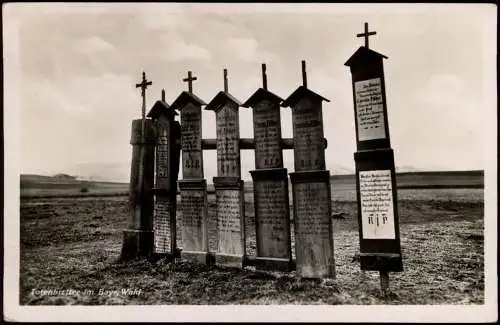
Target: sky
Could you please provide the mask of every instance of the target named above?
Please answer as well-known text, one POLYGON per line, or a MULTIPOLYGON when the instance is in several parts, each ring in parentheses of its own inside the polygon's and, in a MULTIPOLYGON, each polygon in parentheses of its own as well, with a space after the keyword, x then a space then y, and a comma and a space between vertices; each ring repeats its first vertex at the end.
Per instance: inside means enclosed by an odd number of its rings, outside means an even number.
MULTIPOLYGON (((376 34, 370 38, 370 48, 387 56, 384 65, 390 138, 398 170, 483 170, 496 150, 488 140, 496 136, 496 7, 484 4, 363 5, 321 4, 133 4, 82 4, 48 3, 32 5, 23 3, 4 6, 5 126, 6 151, 19 158, 19 172, 49 175, 62 172, 83 177, 128 182, 132 149, 130 142, 131 121, 141 117, 141 91, 135 88, 144 70, 153 84, 147 91, 147 111, 161 96, 161 90, 165 89, 167 103, 172 103, 187 86, 182 80, 190 69, 198 79, 193 86, 194 93, 208 103, 223 87, 223 69, 228 68, 229 92, 243 103, 261 86, 261 63, 267 63, 268 90, 286 99, 301 83, 301 59, 307 62, 308 87, 331 101, 323 103, 324 129, 327 140, 326 165, 332 174, 351 173, 354 169, 354 153, 356 149, 353 99, 350 70, 343 64, 364 42, 355 35, 363 31, 365 21, 376 34)), ((240 136, 251 138, 253 134, 251 109, 241 107, 240 112, 240 136)), ((203 138, 215 138, 215 112, 203 111, 203 138)), ((242 153, 242 179, 251 180, 249 170, 255 169, 253 152, 245 149, 242 153)), ((216 152, 204 151, 205 178, 216 177, 216 152)), ((292 137, 290 108, 282 108, 282 137, 292 137)), ((285 168, 293 172, 293 151, 285 150, 285 168)))

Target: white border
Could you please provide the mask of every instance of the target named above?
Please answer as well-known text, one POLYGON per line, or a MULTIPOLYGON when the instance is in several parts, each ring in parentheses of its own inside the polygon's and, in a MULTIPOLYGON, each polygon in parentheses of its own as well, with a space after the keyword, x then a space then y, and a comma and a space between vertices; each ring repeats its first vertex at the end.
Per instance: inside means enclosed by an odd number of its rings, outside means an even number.
POLYGON ((493 321, 498 320, 496 262, 497 217, 496 158, 497 125, 496 112, 496 68, 495 64, 496 34, 496 6, 485 4, 318 4, 311 8, 308 4, 178 4, 166 4, 150 3, 146 4, 122 3, 107 4, 103 3, 84 4, 78 3, 3 3, 4 77, 4 139, 5 143, 4 224, 4 316, 6 320, 47 322, 45 321, 168 321, 176 322, 185 321, 314 321, 381 322, 462 322, 493 321), (94 306, 90 307, 76 306, 19 306, 19 134, 18 130, 19 116, 19 69, 16 13, 22 10, 53 10, 70 12, 135 11, 150 10, 174 13, 190 11, 200 13, 214 12, 222 13, 295 12, 305 13, 326 12, 352 14, 372 13, 375 6, 379 14, 392 13, 444 12, 451 15, 455 11, 485 14, 485 37, 492 48, 485 51, 484 70, 486 88, 484 96, 490 109, 489 125, 485 125, 491 133, 486 146, 490 153, 487 158, 488 164, 485 170, 485 268, 486 277, 485 305, 479 306, 332 306, 301 306, 289 305, 253 306, 94 306))

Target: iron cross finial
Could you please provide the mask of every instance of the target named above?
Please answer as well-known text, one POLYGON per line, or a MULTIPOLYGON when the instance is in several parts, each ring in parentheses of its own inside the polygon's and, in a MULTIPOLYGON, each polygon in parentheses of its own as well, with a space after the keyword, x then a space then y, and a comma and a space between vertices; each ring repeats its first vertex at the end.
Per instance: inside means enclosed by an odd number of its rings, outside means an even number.
POLYGON ((145 72, 143 72, 142 75, 142 82, 137 84, 136 83, 136 88, 141 88, 142 104, 142 119, 146 118, 145 117, 146 101, 146 90, 148 86, 152 85, 152 81, 147 81, 145 72))
POLYGON ((193 91, 192 85, 193 81, 197 80, 197 77, 193 77, 191 71, 188 71, 188 77, 183 79, 183 81, 188 83, 188 89, 189 93, 192 93, 193 91))
POLYGON ((369 48, 369 36, 377 34, 376 33, 375 31, 371 32, 369 32, 368 24, 366 21, 364 24, 364 33, 360 33, 355 36, 360 37, 364 37, 365 39, 365 47, 368 48, 369 48))

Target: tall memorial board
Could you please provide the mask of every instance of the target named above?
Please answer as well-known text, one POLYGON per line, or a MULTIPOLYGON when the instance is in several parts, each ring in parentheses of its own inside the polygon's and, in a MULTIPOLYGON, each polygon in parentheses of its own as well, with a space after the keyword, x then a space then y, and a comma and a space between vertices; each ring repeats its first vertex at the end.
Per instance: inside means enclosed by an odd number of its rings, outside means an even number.
POLYGON ((171 109, 165 101, 163 91, 163 97, 161 101, 157 101, 148 114, 148 115, 154 122, 156 129, 156 140, 155 163, 156 167, 154 192, 155 198, 153 224, 155 253, 172 257, 177 255, 177 225, 176 218, 177 212, 176 196, 177 188, 176 183, 178 175, 180 148, 179 144, 180 138, 180 128, 179 124, 175 119, 175 115, 179 115, 172 109, 171 109))
POLYGON ((368 48, 367 36, 376 34, 374 32, 368 33, 367 23, 365 26, 366 32, 357 36, 365 36, 365 46, 360 47, 345 64, 351 70, 356 132, 357 151, 354 155, 356 166, 356 177, 358 208, 358 215, 360 246, 360 261, 362 270, 373 270, 380 271, 385 277, 388 271, 399 272, 403 270, 400 241, 394 157, 390 142, 388 123, 383 66, 383 59, 387 57, 368 48))
POLYGON ((287 168, 283 168, 280 103, 283 102, 281 98, 267 90, 267 78, 265 72, 265 65, 263 65, 263 88, 259 88, 242 106, 247 107, 252 107, 253 112, 255 154, 255 164, 256 170, 251 171, 254 188, 254 201, 256 232, 256 247, 257 255, 255 262, 256 269, 264 269, 290 271, 292 264, 290 223, 288 180, 287 168))
POLYGON ((292 185, 294 217, 296 264, 296 271, 299 276, 305 278, 314 278, 335 277, 334 248, 333 238, 331 190, 329 170, 325 170, 325 147, 322 112, 322 102, 328 100, 308 89, 305 73, 305 62, 302 61, 303 84, 280 105, 292 108, 292 122, 294 141, 294 160, 295 172, 290 173, 292 185))
POLYGON ((243 183, 241 179, 239 137, 239 110, 240 102, 227 92, 227 82, 225 69, 225 91, 218 93, 204 109, 214 111, 216 115, 217 176, 213 178, 216 195, 217 237, 217 250, 215 256, 215 263, 222 266, 243 267, 245 255, 244 199, 243 183))
MULTIPOLYGON (((207 194, 207 184, 203 174, 202 133, 201 106, 206 103, 192 93, 192 87, 190 83, 190 92, 183 92, 174 102, 171 107, 179 110, 181 115, 181 139, 183 179, 178 181, 181 198, 180 204, 182 244, 181 259, 186 260, 195 261, 199 263, 206 264, 210 262, 210 257, 208 245, 207 194)), ((189 73, 189 77, 185 81, 191 82, 193 79, 189 73)))

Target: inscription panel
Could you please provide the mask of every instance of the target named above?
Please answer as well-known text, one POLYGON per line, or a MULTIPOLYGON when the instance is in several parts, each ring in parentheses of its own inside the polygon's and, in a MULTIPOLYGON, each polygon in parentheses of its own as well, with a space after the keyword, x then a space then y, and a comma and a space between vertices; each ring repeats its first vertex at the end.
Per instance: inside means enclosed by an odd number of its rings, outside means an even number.
POLYGON ((360 171, 359 174, 361 214, 362 222, 362 231, 363 239, 395 239, 394 209, 393 200, 391 170, 373 170, 371 171, 360 171))
POLYGON ((171 140, 169 137, 169 131, 170 125, 169 121, 165 120, 160 120, 157 125, 158 125, 158 135, 156 149, 156 188, 169 188, 170 168, 170 157, 169 153, 171 140))
POLYGON ((217 153, 218 176, 235 176, 239 177, 241 173, 240 170, 239 135, 239 117, 238 110, 227 106, 225 106, 216 113, 217 153))
POLYGON ((253 111, 255 148, 255 159, 256 169, 277 168, 283 168, 283 161, 281 145, 281 129, 280 106, 269 101, 265 100, 257 104, 253 111))
POLYGON ((187 251, 207 251, 207 235, 206 212, 206 207, 207 203, 205 191, 188 190, 190 191, 183 191, 181 198, 182 228, 182 235, 183 249, 187 251))
POLYGON ((155 203, 154 210, 153 224, 155 252, 158 253, 172 253, 172 229, 171 225, 172 209, 171 200, 166 197, 157 196, 155 203))
POLYGON ((201 114, 201 107, 190 104, 188 104, 181 110, 181 145, 182 155, 183 179, 198 179, 203 178, 203 158, 201 144, 202 127, 201 114))
POLYGON ((218 243, 217 252, 222 254, 239 255, 243 255, 244 253, 242 241, 243 240, 241 224, 243 216, 242 215, 242 206, 243 202, 242 198, 241 191, 237 190, 218 190, 216 194, 216 204, 218 243))
POLYGON ((386 138, 386 135, 384 121, 384 112, 382 90, 380 77, 372 79, 355 82, 355 97, 357 116, 356 116, 358 131, 358 137, 359 141, 364 141, 369 140, 386 138))
POLYGON ((294 160, 295 171, 318 170, 325 170, 324 138, 321 102, 312 103, 308 100, 304 99, 299 102, 294 109, 292 113, 294 145, 294 160))
POLYGON ((261 257, 290 258, 291 251, 290 244, 290 220, 288 196, 288 180, 271 180, 267 181, 260 181, 254 182, 255 190, 256 210, 257 251, 257 255, 261 257))
POLYGON ((297 272, 303 277, 320 277, 328 275, 332 272, 333 267, 333 235, 331 232, 331 217, 329 214, 329 207, 328 184, 324 183, 297 183, 294 189, 294 207, 295 233, 297 265, 297 272))

